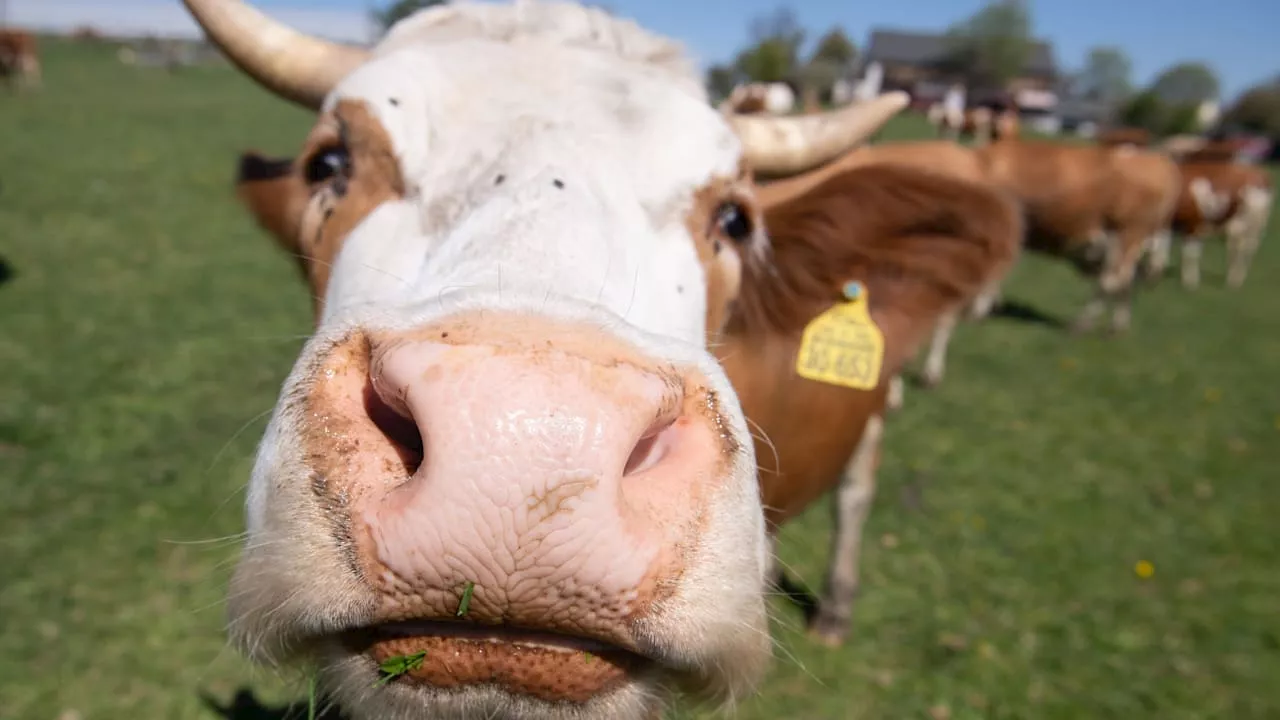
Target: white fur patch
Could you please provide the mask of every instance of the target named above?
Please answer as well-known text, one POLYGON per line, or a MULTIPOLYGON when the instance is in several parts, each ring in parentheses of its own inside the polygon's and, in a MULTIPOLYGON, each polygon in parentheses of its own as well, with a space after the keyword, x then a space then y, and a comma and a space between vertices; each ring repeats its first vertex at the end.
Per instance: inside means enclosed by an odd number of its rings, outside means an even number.
POLYGON ((420 218, 415 226, 406 207, 381 208, 351 233, 336 263, 327 302, 335 313, 343 306, 373 302, 406 305, 463 287, 491 287, 540 297, 551 293, 598 305, 651 332, 700 344, 705 330, 705 282, 685 220, 695 190, 716 176, 736 174, 742 147, 728 126, 708 105, 671 82, 671 72, 652 73, 646 67, 604 53, 528 39, 512 46, 466 37, 436 46, 410 46, 384 53, 346 78, 326 102, 331 106, 341 99, 362 100, 372 109, 394 143, 411 198, 420 218))
POLYGON ((1205 178, 1193 178, 1189 184, 1189 190, 1202 217, 1209 222, 1217 222, 1222 220, 1230 201, 1229 195, 1217 192, 1210 181, 1205 178))

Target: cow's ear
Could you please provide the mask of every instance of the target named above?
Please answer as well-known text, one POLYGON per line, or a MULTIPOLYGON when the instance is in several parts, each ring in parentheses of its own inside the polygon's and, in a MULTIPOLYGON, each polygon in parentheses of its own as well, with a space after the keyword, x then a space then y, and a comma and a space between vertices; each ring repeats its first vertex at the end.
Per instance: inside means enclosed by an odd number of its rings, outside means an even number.
POLYGON ((896 171, 875 172, 872 168, 858 183, 867 194, 863 199, 863 211, 880 213, 879 231, 868 235, 866 278, 870 296, 870 313, 885 334, 888 348, 895 362, 904 362, 916 353, 942 314, 962 308, 984 290, 1003 280, 1019 253, 1024 227, 1019 208, 1008 195, 991 187, 944 175, 903 168, 896 171))
POLYGON ((844 284, 856 280, 865 288, 871 316, 886 340, 883 370, 891 375, 914 354, 942 314, 958 308, 1007 272, 1018 252, 1022 231, 1021 216, 1012 200, 994 188, 906 166, 879 163, 842 172, 767 212, 766 220, 780 262, 795 262, 806 266, 811 286, 823 287, 833 301, 839 301, 844 284), (800 254, 787 248, 808 248, 800 254))
POLYGON ((300 248, 300 229, 309 199, 309 194, 305 183, 295 170, 292 158, 269 158, 251 151, 241 155, 236 180, 237 194, 261 227, 270 232, 285 249, 296 254, 300 248))

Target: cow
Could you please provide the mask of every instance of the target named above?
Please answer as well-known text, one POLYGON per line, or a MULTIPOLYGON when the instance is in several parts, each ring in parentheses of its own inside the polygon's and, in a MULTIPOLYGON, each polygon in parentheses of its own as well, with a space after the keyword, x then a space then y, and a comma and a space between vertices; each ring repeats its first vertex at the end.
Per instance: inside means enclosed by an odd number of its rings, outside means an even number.
MULTIPOLYGON (((1134 280, 1143 254, 1165 234, 1179 194, 1180 175, 1177 165, 1163 153, 1131 146, 1067 145, 1050 141, 1021 139, 998 141, 976 150, 988 181, 1016 196, 1027 219, 1025 249, 1069 261, 1081 272, 1096 279, 1096 293, 1076 318, 1072 327, 1076 333, 1090 331, 1099 317, 1110 308, 1112 332, 1124 332, 1130 325, 1134 280)), ((994 304, 994 297, 983 298, 979 304, 989 307, 994 304)))
POLYGON ((301 35, 238 0, 183 0, 210 40, 264 89, 317 113, 316 122, 293 159, 243 154, 236 192, 284 248, 295 254, 314 297, 315 330, 300 352, 260 444, 246 499, 246 539, 227 594, 232 640, 246 655, 265 664, 311 663, 325 694, 355 718, 410 717, 651 718, 675 690, 703 699, 732 700, 751 692, 771 658, 764 600, 769 549, 751 436, 738 397, 709 345, 740 292, 743 264, 770 254, 752 173, 790 175, 821 165, 861 141, 907 103, 903 93, 825 114, 792 118, 726 117, 711 106, 694 65, 677 44, 600 10, 566 2, 462 3, 429 7, 399 22, 370 50, 301 35))
POLYGON ((993 139, 1013 139, 1019 137, 1021 129, 1017 106, 1010 103, 996 113, 992 135, 993 139))
POLYGON ((971 139, 975 145, 984 145, 992 140, 995 130, 995 115, 991 109, 984 107, 972 107, 958 111, 946 109, 940 102, 929 109, 929 121, 937 127, 939 137, 957 141, 967 138, 971 139))
MULTIPOLYGON (((1214 160, 1189 160, 1179 163, 1182 182, 1170 230, 1182 239, 1181 281, 1184 287, 1193 289, 1199 286, 1201 258, 1204 238, 1220 231, 1226 237, 1228 258, 1227 286, 1233 288, 1242 286, 1252 259, 1266 231, 1272 207, 1274 190, 1269 172, 1255 166, 1218 158, 1214 160)), ((1166 233, 1151 250, 1145 270, 1152 276, 1162 275, 1169 261, 1171 237, 1166 233)))
POLYGON ((0 76, 4 77, 11 89, 24 88, 38 88, 42 83, 37 41, 34 35, 27 31, 8 29, 0 29, 0 76))
POLYGON ((834 527, 827 573, 808 631, 819 642, 836 646, 846 638, 859 581, 859 551, 863 527, 873 499, 891 382, 942 317, 956 313, 1010 269, 1023 237, 1020 210, 1011 197, 989 186, 902 163, 880 162, 869 157, 862 164, 804 179, 804 192, 761 194, 773 257, 748 256, 745 261, 740 295, 716 345, 718 354, 754 428, 766 517, 771 533, 833 489, 834 527), (806 328, 848 296, 843 295, 850 282, 883 337, 883 351, 873 377, 861 387, 833 384, 798 374, 806 328))
POLYGON ((719 106, 721 111, 727 114, 743 115, 760 113, 774 115, 787 115, 795 108, 795 93, 786 83, 750 83, 737 86, 719 106))

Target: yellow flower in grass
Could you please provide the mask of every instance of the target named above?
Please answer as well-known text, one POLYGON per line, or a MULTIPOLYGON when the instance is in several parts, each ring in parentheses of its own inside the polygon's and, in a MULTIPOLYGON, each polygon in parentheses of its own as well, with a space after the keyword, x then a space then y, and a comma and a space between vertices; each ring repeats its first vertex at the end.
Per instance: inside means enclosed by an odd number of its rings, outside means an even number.
POLYGON ((1153 576, 1155 571, 1154 565, 1150 562, 1145 560, 1141 560, 1136 563, 1134 567, 1135 574, 1140 578, 1147 579, 1153 576))

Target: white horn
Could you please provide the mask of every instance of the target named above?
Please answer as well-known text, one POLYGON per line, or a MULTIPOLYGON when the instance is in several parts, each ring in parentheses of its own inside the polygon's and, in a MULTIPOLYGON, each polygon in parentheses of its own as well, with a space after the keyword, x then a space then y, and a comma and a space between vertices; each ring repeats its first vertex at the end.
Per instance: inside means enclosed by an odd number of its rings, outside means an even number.
POLYGON ((730 120, 743 145, 745 157, 758 175, 779 177, 797 174, 821 165, 848 151, 871 135, 910 103, 906 92, 896 91, 881 95, 877 98, 825 113, 794 117, 729 116, 730 120))
POLYGON ((302 34, 274 20, 239 0, 184 0, 185 5, 213 43, 231 60, 246 73, 275 94, 314 110, 319 109, 324 98, 339 81, 368 58, 368 52, 356 47, 332 42, 302 34))

